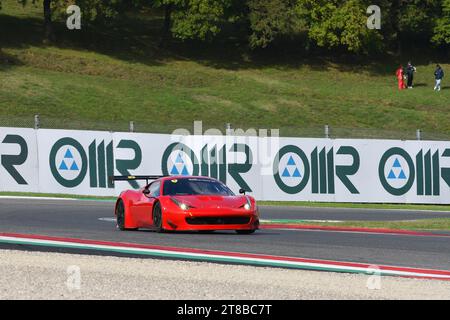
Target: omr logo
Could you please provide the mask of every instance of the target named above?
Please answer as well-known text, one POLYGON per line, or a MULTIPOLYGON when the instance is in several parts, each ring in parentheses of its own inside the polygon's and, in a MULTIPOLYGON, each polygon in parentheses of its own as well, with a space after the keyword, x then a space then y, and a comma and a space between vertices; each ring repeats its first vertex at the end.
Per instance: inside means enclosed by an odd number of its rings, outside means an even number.
POLYGON ((339 179, 351 194, 358 194, 359 192, 349 178, 358 172, 360 164, 360 159, 358 151, 354 148, 349 146, 342 146, 334 154, 334 148, 327 149, 326 147, 319 148, 319 147, 314 148, 308 157, 302 149, 294 145, 287 145, 280 149, 273 162, 273 169, 275 182, 282 191, 289 194, 297 194, 303 191, 310 180, 311 194, 335 194, 336 181, 335 176, 339 179), (335 165, 335 158, 342 156, 350 157, 351 162, 345 165, 335 165))
POLYGON ((227 174, 229 174, 241 188, 249 192, 253 191, 243 178, 242 175, 250 171, 252 167, 252 152, 249 146, 245 144, 234 143, 230 146, 224 144, 220 146, 205 144, 201 149, 197 156, 193 150, 183 143, 173 143, 167 147, 163 154, 161 161, 161 169, 164 175, 178 175, 207 176, 215 178, 227 184, 227 174), (228 163, 227 158, 227 153, 232 156, 236 156, 240 155, 244 157, 245 161, 237 163, 228 163))
POLYGON ((450 187, 450 168, 441 167, 440 163, 441 159, 450 157, 450 149, 446 149, 441 155, 439 150, 420 150, 415 156, 411 155, 402 148, 395 147, 386 151, 381 158, 379 165, 379 178, 382 185, 386 191, 393 195, 398 196, 404 195, 411 190, 415 182, 416 185, 416 194, 419 196, 439 196, 441 188, 441 178, 450 187))
MULTIPOLYGON (((78 186, 87 178, 91 188, 114 188, 113 183, 107 178, 113 175, 115 169, 122 175, 126 176, 130 175, 130 170, 136 169, 141 165, 142 159, 142 152, 140 147, 135 141, 129 140, 120 140, 116 147, 118 149, 126 149, 135 154, 132 159, 114 159, 113 146, 113 141, 98 141, 95 139, 90 141, 86 148, 78 141, 70 137, 64 137, 55 142, 51 149, 49 156, 49 164, 52 175, 59 184, 67 188, 74 188, 78 186)), ((134 181, 130 181, 132 188, 139 188, 139 185, 134 181)))
POLYGON ((289 194, 295 194, 301 192, 307 185, 309 178, 310 167, 308 158, 301 148, 292 145, 288 145, 280 149, 273 164, 275 182, 276 182, 280 189, 289 194))
MULTIPOLYGON (((60 164, 58 169, 61 174, 61 171, 66 171, 69 173, 72 171, 80 171, 79 167, 77 163, 81 163, 81 157, 77 151, 75 149, 67 148, 61 160, 60 161, 56 160, 60 164), (73 155, 75 154, 76 156, 73 155)), ((56 159, 60 158, 62 153, 64 149, 60 149, 58 153, 57 154, 56 159)))
POLYGON ((58 183, 68 188, 72 188, 78 186, 83 181, 86 174, 87 173, 88 161, 87 155, 82 146, 79 142, 72 138, 67 137, 59 140, 52 147, 49 157, 49 163, 52 174, 58 183))
POLYGON ((291 154, 283 172, 282 177, 295 178, 301 178, 302 176, 297 165, 295 160, 294 160, 292 155, 291 154), (294 171, 291 173, 292 169, 294 171))
POLYGON ((283 155, 280 160, 278 166, 278 172, 281 173, 281 179, 283 180, 284 184, 290 187, 293 187, 299 184, 303 180, 305 170, 305 166, 300 156, 296 153, 289 152, 283 155))
POLYGON ((193 165, 184 152, 180 152, 176 151, 169 156, 169 167, 171 168, 170 173, 170 175, 179 175, 188 176, 193 171, 192 169, 193 165), (190 169, 187 168, 189 167, 190 169))
POLYGON ((403 187, 407 184, 410 173, 410 169, 407 162, 405 158, 399 155, 392 155, 386 162, 385 169, 384 167, 385 172, 384 172, 387 182, 394 188, 398 189, 403 187))
POLYGON ((399 158, 396 158, 387 178, 390 179, 406 179, 406 176, 402 167, 398 159, 399 158), (398 173, 397 175, 395 172, 396 170, 398 173))

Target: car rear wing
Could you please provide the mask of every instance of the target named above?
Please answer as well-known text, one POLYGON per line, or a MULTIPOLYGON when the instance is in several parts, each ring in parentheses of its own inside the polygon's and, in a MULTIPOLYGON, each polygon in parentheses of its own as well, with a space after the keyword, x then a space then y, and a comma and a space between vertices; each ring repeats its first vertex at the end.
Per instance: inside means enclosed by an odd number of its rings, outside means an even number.
POLYGON ((146 184, 148 184, 150 180, 156 180, 161 178, 168 177, 164 175, 152 175, 144 176, 146 175, 141 175, 133 176, 135 175, 131 175, 129 176, 110 176, 109 178, 111 183, 114 184, 115 181, 130 181, 145 180, 146 182, 146 184))

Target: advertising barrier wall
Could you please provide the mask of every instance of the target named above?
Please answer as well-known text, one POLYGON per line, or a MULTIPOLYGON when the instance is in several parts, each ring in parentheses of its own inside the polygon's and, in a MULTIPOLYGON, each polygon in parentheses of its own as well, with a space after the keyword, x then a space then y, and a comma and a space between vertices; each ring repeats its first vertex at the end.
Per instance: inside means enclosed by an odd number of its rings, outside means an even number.
POLYGON ((107 178, 112 175, 198 175, 214 177, 224 182, 236 193, 241 187, 260 200, 314 201, 325 202, 419 203, 450 204, 450 142, 383 140, 316 139, 265 137, 150 134, 38 129, 0 128, 0 191, 36 192, 102 196, 115 196, 125 189, 139 187, 138 182, 116 182, 114 186, 107 178))

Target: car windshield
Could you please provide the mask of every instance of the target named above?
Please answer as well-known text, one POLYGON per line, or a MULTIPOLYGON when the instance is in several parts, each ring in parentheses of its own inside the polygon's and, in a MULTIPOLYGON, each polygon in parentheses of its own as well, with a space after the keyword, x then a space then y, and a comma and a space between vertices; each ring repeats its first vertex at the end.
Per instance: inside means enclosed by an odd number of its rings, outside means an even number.
POLYGON ((211 195, 232 196, 234 195, 232 191, 222 183, 214 180, 206 179, 188 178, 183 179, 178 179, 168 180, 164 183, 163 192, 164 195, 211 195))

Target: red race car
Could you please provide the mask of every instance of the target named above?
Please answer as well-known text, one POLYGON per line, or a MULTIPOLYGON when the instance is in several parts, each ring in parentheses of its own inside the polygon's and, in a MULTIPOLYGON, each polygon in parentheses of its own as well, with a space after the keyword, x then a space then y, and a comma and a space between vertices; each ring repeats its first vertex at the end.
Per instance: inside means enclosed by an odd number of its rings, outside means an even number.
POLYGON ((196 231, 211 232, 217 230, 234 230, 240 234, 252 234, 259 228, 259 216, 255 199, 245 194, 244 190, 240 190, 241 195, 236 195, 223 183, 215 179, 207 177, 185 176, 116 176, 111 178, 116 181, 147 180, 146 186, 138 190, 128 190, 121 193, 116 203, 115 210, 119 230, 135 230, 141 228, 149 228, 154 229, 158 232, 171 231, 196 231))

